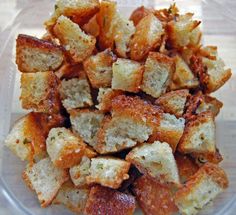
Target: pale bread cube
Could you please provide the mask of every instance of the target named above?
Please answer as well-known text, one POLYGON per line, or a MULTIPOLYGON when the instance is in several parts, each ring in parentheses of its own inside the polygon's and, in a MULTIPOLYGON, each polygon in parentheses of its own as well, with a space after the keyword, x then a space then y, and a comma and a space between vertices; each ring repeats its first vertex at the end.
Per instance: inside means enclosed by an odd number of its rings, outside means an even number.
POLYGON ((188 90, 175 90, 177 91, 172 91, 165 94, 164 94, 157 99, 155 103, 156 104, 161 106, 165 112, 172 114, 173 114, 177 117, 181 117, 182 116, 184 112, 185 104, 189 95, 190 95, 188 90))
POLYGON ((183 187, 179 189, 175 195, 175 202, 178 207, 181 214, 190 215, 188 214, 194 215, 198 213, 201 209, 215 198, 219 194, 228 187, 228 180, 225 172, 218 166, 213 164, 207 163, 198 170, 187 182, 183 187))
POLYGON ((174 67, 173 66, 173 59, 163 54, 161 54, 157 52, 150 52, 147 59, 145 63, 145 70, 143 74, 143 78, 141 87, 144 92, 152 96, 153 97, 158 98, 161 94, 166 92, 168 86, 169 86, 173 72, 174 67))
POLYGON ((171 147, 167 143, 163 142, 163 143, 156 141, 154 143, 150 144, 151 143, 146 143, 131 150, 127 156, 126 155, 126 160, 130 162, 136 166, 142 173, 145 173, 152 177, 157 179, 162 183, 170 183, 179 184, 179 178, 178 171, 175 159, 174 158, 171 147))
POLYGON ((115 189, 119 188, 122 182, 127 179, 129 178, 128 172, 130 167, 130 163, 126 161, 117 158, 107 157, 97 157, 91 159, 91 163, 90 172, 89 176, 85 177, 88 184, 93 184, 95 183, 100 184, 103 186, 109 187, 115 189))
POLYGON ((93 104, 90 87, 88 81, 85 77, 80 77, 78 78, 73 78, 68 80, 64 79, 63 79, 59 88, 59 90, 62 101, 63 106, 69 111, 73 109, 85 107, 92 106, 93 104))
POLYGON ((99 129, 104 116, 102 112, 85 109, 81 110, 75 110, 70 112, 70 118, 72 126, 73 131, 81 136, 86 143, 93 147, 97 142, 97 133, 99 129))
POLYGON ((130 42, 130 56, 132 60, 141 60, 145 58, 149 51, 151 51, 160 46, 161 40, 162 35, 164 34, 164 30, 162 24, 159 19, 155 17, 152 13, 151 13, 146 16, 143 17, 139 22, 136 27, 136 30, 130 42))
POLYGON ((127 59, 123 59, 119 58, 112 66, 112 89, 116 89, 131 92, 137 92, 139 91, 142 80, 143 72, 143 67, 140 63, 127 59))
POLYGON ((77 214, 81 214, 83 211, 85 207, 87 199, 88 199, 89 193, 90 190, 86 188, 82 188, 82 189, 75 187, 71 181, 68 181, 62 185, 56 197, 53 202, 55 204, 61 204, 65 205, 68 209, 77 214))
POLYGON ((183 135, 180 140, 178 147, 178 150, 183 153, 199 153, 214 154, 216 151, 216 131, 214 117, 212 113, 210 112, 203 112, 188 122, 185 127, 183 135))
POLYGON ((104 112, 109 112, 111 109, 112 105, 112 101, 116 96, 124 94, 123 93, 123 91, 119 90, 114 90, 110 88, 99 88, 98 97, 97 95, 97 100, 99 104, 95 106, 101 111, 104 112))
POLYGON ((41 40, 37 38, 31 36, 20 34, 19 34, 16 41, 16 64, 18 65, 18 69, 22 72, 30 73, 39 72, 43 72, 57 69, 62 63, 64 59, 63 48, 50 42, 45 40, 41 40))
POLYGON ((58 89, 58 79, 53 72, 38 72, 36 73, 22 73, 21 76, 21 94, 20 98, 22 105, 23 109, 32 109, 37 112, 53 113, 57 113, 59 112, 61 108, 61 104, 58 89))
POLYGON ((73 22, 68 18, 62 15, 57 19, 56 25, 53 27, 53 31, 56 36, 60 41, 63 46, 65 46, 65 48, 75 63, 79 63, 86 59, 87 57, 91 55, 95 47, 96 40, 93 36, 85 34, 77 24, 73 22))
POLYGON ((66 170, 60 169, 54 166, 50 159, 51 158, 45 158, 39 161, 39 162, 32 165, 29 164, 26 169, 23 173, 23 178, 27 186, 36 192, 37 195, 40 203, 42 207, 47 207, 53 200, 57 194, 62 184, 69 179, 68 173, 66 170))
POLYGON ((60 168, 68 168, 80 163, 82 157, 85 153, 86 144, 83 141, 80 137, 75 135, 68 129, 62 127, 60 128, 55 128, 51 129, 48 135, 48 137, 46 141, 47 151, 54 165, 60 168))
POLYGON ((85 60, 83 64, 84 68, 84 69, 93 88, 108 87, 112 86, 111 85, 112 77, 112 65, 116 58, 115 56, 109 48, 104 51, 91 56, 85 60))

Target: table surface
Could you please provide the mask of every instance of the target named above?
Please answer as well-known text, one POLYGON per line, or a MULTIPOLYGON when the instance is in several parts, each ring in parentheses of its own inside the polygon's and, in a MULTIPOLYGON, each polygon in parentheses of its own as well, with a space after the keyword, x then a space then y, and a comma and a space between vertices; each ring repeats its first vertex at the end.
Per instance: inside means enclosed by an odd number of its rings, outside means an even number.
MULTIPOLYGON (((218 45, 219 54, 224 60, 226 65, 232 69, 233 74, 231 80, 217 92, 213 94, 218 98, 224 103, 224 107, 218 117, 218 120, 236 121, 236 112, 235 108, 236 104, 236 99, 231 97, 236 94, 236 23, 236 19, 231 22, 225 22, 225 18, 227 18, 232 15, 231 11, 236 11, 236 1, 228 0, 214 1, 216 0, 203 1, 205 2, 203 5, 201 0, 189 0, 189 10, 194 7, 194 10, 198 11, 197 17, 203 20, 203 28, 206 33, 204 36, 204 43, 211 45, 218 45), (214 4, 215 10, 211 10, 211 4, 214 4), (215 4, 220 4, 217 8, 215 4), (230 7, 230 11, 228 10, 230 7)), ((36 2, 41 0, 0 0, 0 32, 4 30, 8 26, 10 26, 16 14, 24 7, 30 2, 36 2)), ((25 112, 21 109, 19 100, 20 90, 19 79, 20 81, 20 73, 16 73, 14 95, 12 109, 13 116, 25 112)), ((10 214, 5 206, 5 204, 0 195, 0 215, 6 215, 10 214)), ((181 7, 181 4, 183 4, 183 0, 176 0, 177 4, 181 7)), ((0 49, 4 42, 4 38, 0 38, 0 49)), ((155 1, 158 6, 160 1, 155 1)), ((7 58, 9 56, 3 56, 7 58)), ((149 2, 148 0, 145 2, 149 2)))

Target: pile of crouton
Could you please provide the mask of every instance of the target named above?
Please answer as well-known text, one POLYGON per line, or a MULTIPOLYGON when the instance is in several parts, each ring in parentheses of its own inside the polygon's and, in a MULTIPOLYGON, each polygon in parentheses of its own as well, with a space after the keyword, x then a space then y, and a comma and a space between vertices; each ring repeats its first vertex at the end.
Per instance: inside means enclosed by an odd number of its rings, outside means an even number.
POLYGON ((222 102, 209 95, 224 85, 231 75, 231 70, 225 68, 224 63, 217 53, 217 46, 202 46, 201 39, 200 21, 194 20, 191 13, 180 15, 176 5, 172 5, 167 9, 156 10, 142 6, 133 11, 129 19, 124 17, 117 9, 116 2, 109 0, 57 0, 54 13, 45 23, 46 34, 41 38, 20 34, 16 40, 16 63, 21 74, 21 102, 24 109, 32 111, 16 122, 5 141, 8 148, 23 161, 29 161, 22 175, 27 186, 35 192, 42 207, 46 207, 52 204, 63 204, 73 212, 89 215, 131 215, 139 205, 145 215, 169 215, 177 212, 188 215, 196 214, 219 194, 228 187, 228 180, 225 172, 218 165, 223 159, 216 144, 216 133, 215 118, 223 106, 222 102))

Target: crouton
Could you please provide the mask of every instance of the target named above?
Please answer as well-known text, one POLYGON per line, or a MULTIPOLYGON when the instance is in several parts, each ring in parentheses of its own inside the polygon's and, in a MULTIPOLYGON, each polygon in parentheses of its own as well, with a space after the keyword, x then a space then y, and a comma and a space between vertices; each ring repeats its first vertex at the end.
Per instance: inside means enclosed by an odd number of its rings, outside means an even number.
POLYGON ((126 160, 130 162, 136 166, 142 173, 145 173, 152 177, 157 179, 162 183, 170 183, 179 184, 179 178, 177 166, 174 157, 172 153, 172 150, 168 144, 164 142, 162 143, 158 141, 153 142, 155 143, 149 144, 151 143, 146 143, 131 150, 127 156, 126 155, 126 160))
POLYGON ((84 212, 85 214, 86 215, 109 214, 116 215, 131 215, 134 213, 136 205, 135 204, 135 198, 131 195, 127 194, 108 188, 100 186, 95 186, 91 188, 84 212))
POLYGON ((117 89, 130 92, 137 92, 139 91, 142 80, 143 72, 143 67, 140 63, 127 59, 123 59, 119 58, 112 66, 112 89, 117 89))
POLYGON ((199 168, 197 164, 196 164, 192 158, 186 155, 183 155, 179 153, 175 153, 175 158, 177 165, 180 178, 180 182, 183 184, 193 175, 197 172, 199 168))
POLYGON ((174 202, 173 195, 173 194, 170 187, 159 183, 159 182, 151 178, 146 175, 143 175, 135 181, 132 187, 132 191, 134 192, 136 198, 139 205, 145 214, 150 215, 171 215, 179 211, 174 202))
POLYGON ((163 108, 165 112, 172 114, 173 114, 177 117, 181 117, 183 114, 185 106, 186 101, 188 96, 190 95, 188 90, 185 89, 183 90, 172 91, 162 95, 162 96, 157 99, 155 103, 163 108))
POLYGON ((85 187, 87 183, 86 182, 86 178, 89 174, 89 172, 91 164, 91 160, 87 156, 83 156, 81 161, 78 165, 71 167, 69 171, 71 179, 73 183, 76 187, 85 187))
POLYGON ((75 63, 83 62, 87 57, 91 55, 95 47, 96 40, 93 36, 85 34, 76 23, 74 23, 69 19, 66 17, 62 15, 57 20, 56 24, 53 29, 53 31, 56 36, 60 41, 62 45, 64 45, 69 54, 75 63))
POLYGON ((94 147, 94 146, 97 142, 97 133, 99 129, 104 116, 101 112, 97 111, 87 110, 89 109, 86 109, 82 110, 74 110, 70 112, 70 118, 72 126, 73 131, 81 136, 85 142, 94 147))
POLYGON ((175 63, 175 70, 173 74, 172 80, 170 86, 171 90, 181 89, 186 88, 190 89, 192 88, 197 88, 195 87, 199 86, 199 82, 197 78, 197 76, 196 78, 186 62, 183 59, 180 55, 178 55, 174 57, 175 63))
POLYGON ((120 90, 114 90, 110 88, 99 88, 99 90, 97 100, 100 103, 95 107, 98 108, 100 111, 105 112, 109 112, 111 110, 112 104, 112 99, 119 95, 121 95, 124 93, 120 90))
POLYGON ((99 1, 97 0, 57 0, 55 6, 55 10, 54 12, 49 19, 44 23, 46 27, 49 31, 52 29, 56 22, 59 16, 62 15, 69 17, 72 21, 80 25, 82 25, 86 23, 94 14, 98 12, 99 8, 99 1))
POLYGON ((16 41, 16 64, 18 65, 18 69, 22 72, 29 73, 41 72, 45 72, 51 70, 56 70, 62 63, 64 59, 63 48, 50 42, 45 40, 41 40, 37 38, 31 36, 20 34, 19 34, 16 41))
POLYGON ((74 78, 67 80, 62 80, 59 90, 62 101, 63 106, 69 111, 76 108, 80 108, 85 107, 92 106, 93 104, 90 87, 86 77, 80 77, 78 78, 74 78))
POLYGON ((141 60, 145 58, 149 51, 151 51, 160 46, 161 40, 162 35, 164 34, 164 30, 161 22, 151 13, 146 16, 143 17, 139 22, 136 27, 136 30, 133 36, 130 41, 130 56, 132 60, 141 60))
POLYGON ((221 192, 228 187, 228 180, 225 172, 221 168, 216 165, 207 163, 197 171, 181 189, 179 189, 175 195, 175 202, 177 206, 182 214, 197 214, 202 208, 216 197, 221 192))
POLYGON ((110 49, 106 49, 106 50, 95 55, 91 56, 84 61, 83 65, 86 73, 93 88, 108 87, 112 86, 111 85, 112 77, 112 65, 116 58, 115 56, 110 49))
POLYGON ((173 115, 167 113, 163 113, 161 117, 158 118, 159 122, 159 123, 154 129, 152 134, 148 140, 148 142, 153 142, 157 140, 163 142, 167 142, 170 146, 172 149, 174 153, 179 142, 182 135, 183 135, 185 123, 185 119, 183 118, 178 118, 178 119, 173 115))
POLYGON ((88 196, 89 196, 89 191, 91 190, 84 188, 82 189, 76 188, 70 180, 62 185, 56 197, 53 201, 54 204, 61 204, 65 205, 68 209, 78 214, 82 213, 85 207, 88 196))
POLYGON ((81 73, 84 73, 83 69, 83 65, 81 64, 72 64, 68 62, 64 62, 61 67, 57 70, 56 69, 55 74, 58 78, 62 80, 64 79, 68 79, 77 78, 81 76, 81 73))
POLYGON ((168 23, 167 27, 167 31, 171 45, 174 48, 181 48, 191 44, 194 38, 196 33, 194 30, 195 29, 196 29, 201 22, 192 19, 193 15, 192 13, 186 13, 188 14, 181 15, 177 17, 175 19, 168 23))
POLYGON ((56 167, 63 168, 68 168, 80 163, 81 160, 83 155, 84 155, 86 146, 83 141, 79 136, 75 136, 69 129, 63 128, 54 128, 49 131, 48 137, 46 141, 47 151, 53 163, 56 167))
POLYGON ((156 98, 160 96, 161 94, 166 92, 167 87, 169 86, 170 82, 173 72, 174 67, 173 66, 174 61, 172 59, 165 55, 155 52, 150 52, 147 59, 145 63, 145 70, 143 74, 143 78, 141 87, 144 92, 156 98))
POLYGON ((149 136, 152 132, 152 128, 144 123, 145 122, 138 122, 131 117, 127 118, 126 116, 122 116, 110 118, 109 116, 105 117, 99 130, 97 135, 98 137, 98 141, 96 145, 94 145, 95 150, 101 154, 105 154, 109 153, 116 152, 129 148, 131 148, 137 144, 139 142, 143 142, 147 140, 149 136))
POLYGON ((58 191, 63 183, 69 179, 68 172, 65 170, 60 169, 54 166, 50 159, 51 158, 44 158, 37 163, 32 166, 28 165, 22 176, 27 186, 36 192, 37 195, 40 203, 42 207, 47 207, 53 200, 57 194, 58 191))
POLYGON ((89 23, 87 23, 82 26, 82 28, 86 33, 95 37, 98 37, 100 32, 100 28, 97 22, 97 18, 95 14, 88 22, 89 23))
POLYGON ((129 19, 133 21, 134 25, 137 26, 137 25, 140 21, 141 20, 146 16, 153 12, 152 10, 143 6, 141 6, 137 8, 131 13, 133 14, 131 14, 129 19))
POLYGON ((34 158, 38 157, 42 157, 46 155, 45 137, 41 127, 37 120, 34 113, 29 113, 17 121, 6 138, 5 141, 6 146, 17 156, 22 160, 26 160, 33 161, 34 158))
POLYGON ((52 114, 53 113, 57 113, 59 112, 61 108, 61 104, 59 96, 58 87, 58 81, 57 77, 52 73, 54 72, 38 72, 36 73, 22 73, 21 78, 21 94, 20 99, 22 103, 22 107, 25 109, 33 109, 34 111, 48 113, 52 114))
POLYGON ((215 140, 216 142, 215 129, 215 123, 213 115, 211 112, 203 112, 195 117, 195 118, 191 120, 186 124, 183 135, 179 141, 178 150, 183 153, 199 153, 214 154, 216 151, 215 140))
POLYGON ((107 157, 97 157, 91 159, 91 166, 89 172, 89 176, 85 177, 88 184, 92 184, 96 183, 108 187, 115 189, 119 188, 122 182, 127 179, 129 178, 128 172, 130 167, 130 163, 123 160, 117 158, 107 157))

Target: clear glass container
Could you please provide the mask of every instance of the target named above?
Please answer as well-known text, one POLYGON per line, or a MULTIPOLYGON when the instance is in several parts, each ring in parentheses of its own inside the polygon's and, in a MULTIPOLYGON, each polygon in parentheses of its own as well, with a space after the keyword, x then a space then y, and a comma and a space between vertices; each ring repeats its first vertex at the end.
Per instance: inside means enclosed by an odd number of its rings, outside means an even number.
MULTIPOLYGON (((40 37, 44 34, 43 22, 49 17, 49 13, 54 10, 53 1, 36 1, 34 0, 18 13, 12 25, 5 29, 0 35, 0 41, 4 41, 0 46, 0 144, 0 214, 35 215, 70 214, 72 213, 60 206, 53 205, 45 209, 40 208, 36 196, 25 186, 21 177, 25 164, 16 157, 5 147, 3 142, 13 122, 26 112, 20 108, 19 96, 20 74, 17 70, 15 63, 15 39, 19 33, 34 35, 40 37)), ((225 104, 216 120, 217 128, 217 144, 224 156, 224 160, 221 165, 226 171, 229 177, 230 185, 228 189, 223 193, 209 206, 200 214, 224 215, 236 215, 236 161, 235 157, 236 151, 236 101, 235 97, 236 93, 236 59, 236 22, 234 14, 236 7, 235 1, 225 1, 207 0, 203 1, 197 0, 176 0, 177 5, 182 12, 194 12, 196 18, 202 20, 203 39, 204 44, 217 45, 219 49, 219 54, 224 60, 227 66, 232 68, 233 75, 230 81, 217 92, 213 94, 225 104)), ((142 0, 131 1, 119 0, 118 4, 120 12, 128 16, 133 9, 140 5, 153 6, 157 8, 169 6, 174 1, 164 1, 158 0, 154 1, 142 0)), ((135 214, 142 214, 139 210, 135 214)))

